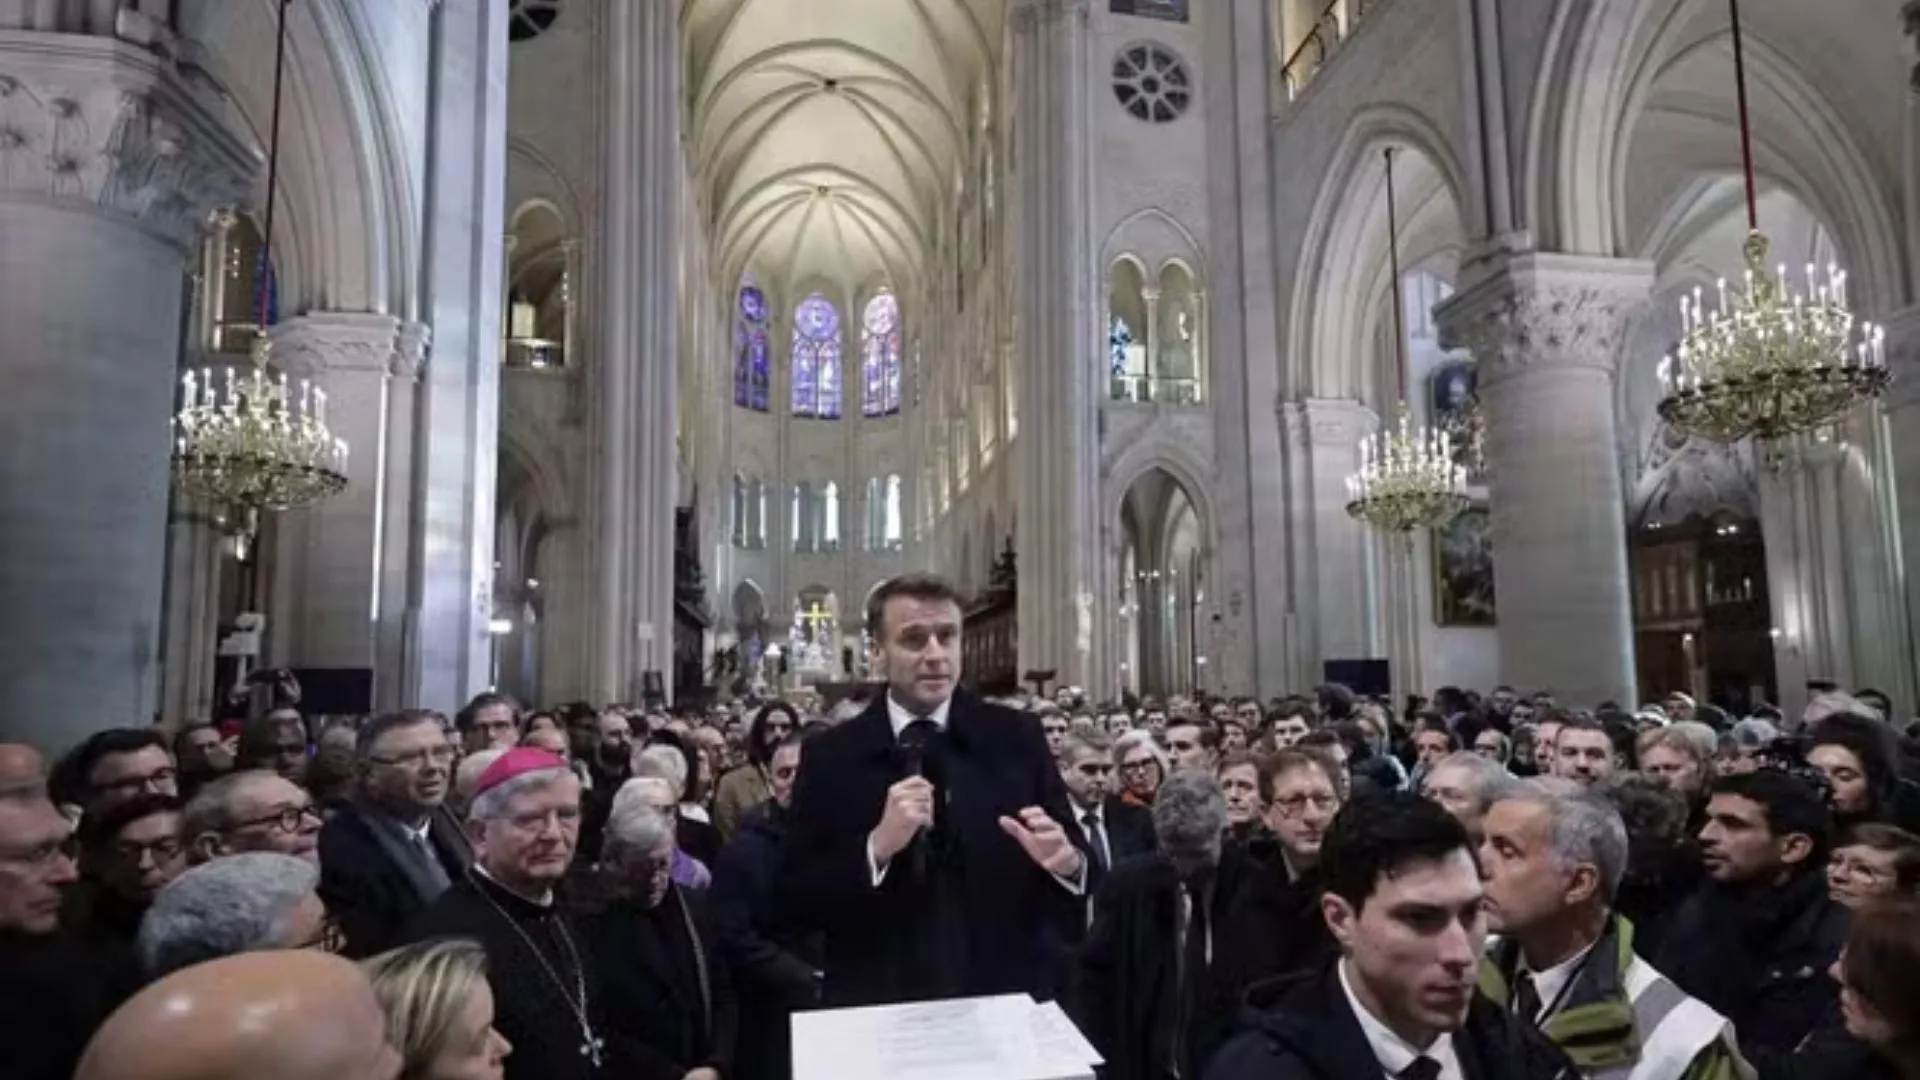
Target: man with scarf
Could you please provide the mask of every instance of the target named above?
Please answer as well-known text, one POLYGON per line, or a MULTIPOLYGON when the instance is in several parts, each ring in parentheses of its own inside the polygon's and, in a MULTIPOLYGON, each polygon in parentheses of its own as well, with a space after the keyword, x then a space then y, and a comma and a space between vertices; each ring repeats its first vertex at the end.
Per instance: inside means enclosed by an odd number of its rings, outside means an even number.
POLYGON ((1628 834, 1620 814, 1600 794, 1584 791, 1567 793, 1532 786, 1497 799, 1481 820, 1484 839, 1480 848, 1489 930, 1500 936, 1481 965, 1480 987, 1488 997, 1556 1041, 1586 1077, 1625 1080, 1735 1080, 1748 1075, 1726 1018, 1677 989, 1666 977, 1634 952, 1634 926, 1610 908, 1628 864, 1628 834))
POLYGON ((1769 767, 1750 774, 1721 776, 1710 786, 1706 825, 1700 835, 1702 862, 1708 878, 1675 916, 1654 964, 1681 989, 1732 1021, 1744 1053, 1765 1071, 1768 1057, 1789 1055, 1837 1014, 1837 986, 1828 972, 1843 946, 1848 924, 1846 910, 1830 899, 1824 872, 1831 840, 1831 821, 1822 793, 1801 776, 1769 767))

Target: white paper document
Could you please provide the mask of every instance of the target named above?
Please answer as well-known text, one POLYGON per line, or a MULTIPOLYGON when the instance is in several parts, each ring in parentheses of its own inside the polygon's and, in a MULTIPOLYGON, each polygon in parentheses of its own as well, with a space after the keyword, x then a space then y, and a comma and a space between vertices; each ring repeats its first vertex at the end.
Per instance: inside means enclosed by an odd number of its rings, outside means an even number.
POLYGON ((1057 1004, 1040 1005, 1024 994, 908 1004, 799 1013, 793 1017, 794 1080, 1079 1080, 1090 1077, 1100 1057, 1057 1004))

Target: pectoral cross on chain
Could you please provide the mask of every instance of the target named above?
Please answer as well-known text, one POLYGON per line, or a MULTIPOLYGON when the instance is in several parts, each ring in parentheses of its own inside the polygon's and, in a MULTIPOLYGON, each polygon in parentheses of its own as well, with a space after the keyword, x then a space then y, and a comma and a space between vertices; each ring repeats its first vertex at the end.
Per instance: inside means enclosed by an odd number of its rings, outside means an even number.
POLYGON ((580 1054, 590 1060, 594 1067, 598 1068, 602 1066, 604 1043, 602 1039, 589 1032, 584 1033, 585 1040, 580 1049, 580 1054))

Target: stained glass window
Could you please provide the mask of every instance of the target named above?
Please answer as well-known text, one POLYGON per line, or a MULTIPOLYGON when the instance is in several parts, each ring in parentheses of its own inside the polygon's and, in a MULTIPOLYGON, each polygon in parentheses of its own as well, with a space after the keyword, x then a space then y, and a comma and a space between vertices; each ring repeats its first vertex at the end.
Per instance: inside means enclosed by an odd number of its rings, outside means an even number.
POLYGON ((803 300, 795 310, 792 343, 792 408, 795 416, 834 419, 841 415, 841 359, 840 316, 834 304, 816 292, 803 300))
POLYGON ((873 417, 890 415, 899 412, 901 400, 901 342, 899 305, 893 293, 882 291, 867 304, 863 319, 862 350, 863 415, 873 417))
POLYGON ((734 398, 736 405, 764 412, 770 409, 770 349, 767 328, 767 309, 764 294, 751 283, 742 286, 739 295, 735 347, 734 398))

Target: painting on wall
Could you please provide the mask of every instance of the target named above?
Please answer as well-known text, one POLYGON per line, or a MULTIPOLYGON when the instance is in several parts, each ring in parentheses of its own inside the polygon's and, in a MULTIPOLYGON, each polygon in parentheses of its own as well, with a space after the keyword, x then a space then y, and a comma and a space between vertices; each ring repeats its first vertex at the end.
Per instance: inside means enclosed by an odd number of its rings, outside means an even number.
POLYGON ((1475 484, 1484 483, 1484 464, 1480 450, 1483 442, 1482 413, 1478 397, 1477 368, 1471 360, 1453 360, 1435 366, 1430 376, 1429 414, 1434 428, 1450 435, 1454 464, 1466 469, 1468 482, 1475 484))
POLYGON ((1110 12, 1117 14, 1154 18, 1186 24, 1189 18, 1189 0, 1110 0, 1110 12))
POLYGON ((1432 535, 1435 622, 1442 627, 1490 627, 1496 625, 1496 610, 1492 542, 1489 511, 1485 504, 1474 504, 1432 535))

